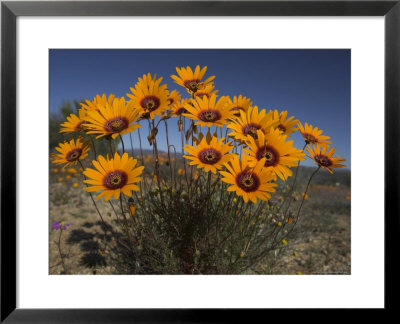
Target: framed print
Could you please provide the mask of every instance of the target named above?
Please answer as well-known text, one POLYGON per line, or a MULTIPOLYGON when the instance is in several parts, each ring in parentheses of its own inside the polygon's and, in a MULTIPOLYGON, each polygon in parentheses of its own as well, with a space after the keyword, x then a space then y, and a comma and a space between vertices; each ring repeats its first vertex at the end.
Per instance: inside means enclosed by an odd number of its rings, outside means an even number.
POLYGON ((234 322, 238 309, 301 308, 392 308, 393 300, 388 296, 398 280, 389 264, 396 250, 392 240, 398 233, 399 18, 399 1, 128 1, 124 2, 6 1, 2 2, 1 188, 1 320, 9 323, 30 322, 162 322, 234 322))

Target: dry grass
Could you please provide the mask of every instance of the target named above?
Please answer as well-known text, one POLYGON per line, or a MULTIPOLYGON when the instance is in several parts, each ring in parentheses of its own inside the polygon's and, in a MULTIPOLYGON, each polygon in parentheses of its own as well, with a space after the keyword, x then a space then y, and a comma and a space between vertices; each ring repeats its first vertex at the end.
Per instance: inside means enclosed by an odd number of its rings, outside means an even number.
MULTIPOLYGON (((351 257, 350 242, 350 188, 346 186, 324 185, 319 184, 312 186, 304 206, 303 215, 287 245, 273 253, 266 261, 265 265, 248 273, 269 274, 350 274, 350 263, 351 257)), ((49 247, 50 251, 49 270, 50 274, 64 274, 57 245, 59 232, 52 229, 51 224, 57 221, 67 221, 73 223, 62 235, 61 242, 62 250, 68 274, 112 274, 116 272, 107 261, 112 255, 113 246, 109 232, 105 237, 104 227, 90 200, 89 195, 83 189, 80 174, 70 175, 71 179, 66 179, 67 173, 52 173, 50 184, 50 238, 49 247), (78 188, 72 187, 73 183, 80 183, 78 188), (59 178, 64 179, 60 183, 59 178)), ((99 200, 98 206, 106 222, 112 224, 115 215, 111 214, 112 209, 103 200, 99 200)))

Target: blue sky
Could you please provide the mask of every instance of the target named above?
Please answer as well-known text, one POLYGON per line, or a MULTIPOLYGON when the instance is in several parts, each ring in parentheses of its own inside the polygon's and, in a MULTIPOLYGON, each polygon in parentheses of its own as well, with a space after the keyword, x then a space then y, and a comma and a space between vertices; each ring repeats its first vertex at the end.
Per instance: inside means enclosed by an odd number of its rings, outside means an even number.
MULTIPOLYGON (((176 89, 186 96, 186 91, 171 80, 170 74, 176 74, 175 67, 190 66, 194 68, 197 64, 209 67, 205 76, 215 75, 215 85, 219 95, 227 95, 232 96, 241 94, 249 98, 260 108, 286 110, 302 122, 307 122, 322 129, 326 135, 330 136, 338 154, 347 159, 346 165, 350 166, 350 133, 351 55, 350 50, 50 50, 50 113, 57 113, 63 101, 72 100, 92 99, 95 95, 104 93, 125 96, 141 76, 149 72, 163 78, 170 90, 176 89)), ((180 148, 180 138, 177 131, 176 119, 170 119, 168 125, 171 132, 170 142, 180 148)), ((304 142, 299 133, 292 135, 296 147, 302 148, 304 142)), ((165 136, 159 138, 160 149, 166 149, 165 136)), ((142 125, 142 138, 147 130, 147 125, 142 125)), ((138 145, 137 133, 134 137, 134 147, 138 145)), ((164 129, 160 128, 159 134, 164 134, 164 129)), ((144 147, 150 147, 145 139, 144 147)), ((311 165, 310 160, 302 165, 311 165)), ((128 136, 126 143, 129 144, 128 136)))

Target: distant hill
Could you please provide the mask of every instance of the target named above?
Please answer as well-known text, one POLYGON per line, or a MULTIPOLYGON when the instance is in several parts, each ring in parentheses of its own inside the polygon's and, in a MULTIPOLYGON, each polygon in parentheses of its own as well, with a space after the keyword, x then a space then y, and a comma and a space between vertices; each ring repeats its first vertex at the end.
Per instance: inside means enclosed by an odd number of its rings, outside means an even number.
MULTIPOLYGON (((342 185, 350 187, 351 183, 351 171, 348 169, 335 169, 332 175, 326 169, 320 169, 314 177, 311 184, 330 185, 342 185)), ((298 177, 298 181, 307 182, 312 173, 316 170, 316 166, 314 167, 304 166, 300 166, 298 177)), ((150 149, 143 149, 143 155, 146 157, 153 154, 153 151, 150 149)), ((134 149, 134 157, 140 156, 140 149, 134 149)), ((162 155, 167 156, 167 151, 159 151, 159 154, 162 155)), ((178 159, 182 157, 181 152, 177 152, 176 156, 178 159)), ((296 168, 292 168, 293 174, 294 177, 296 170, 296 168)), ((171 150, 171 158, 175 154, 173 150, 171 150)), ((126 151, 131 155, 131 150, 129 149, 126 151)))
MULTIPOLYGON (((329 173, 326 169, 322 169, 313 177, 312 184, 331 185, 342 185, 350 187, 351 185, 351 171, 348 169, 334 169, 333 174, 329 173)), ((307 167, 301 166, 299 170, 298 179, 303 182, 308 180, 311 175, 316 169, 316 167, 307 167)), ((292 172, 295 173, 295 167, 292 172)))

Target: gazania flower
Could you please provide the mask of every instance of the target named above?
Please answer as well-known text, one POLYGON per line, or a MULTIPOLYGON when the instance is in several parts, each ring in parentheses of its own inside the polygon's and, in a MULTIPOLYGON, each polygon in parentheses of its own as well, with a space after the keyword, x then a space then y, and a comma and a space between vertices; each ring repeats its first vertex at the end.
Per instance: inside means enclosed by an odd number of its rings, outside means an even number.
POLYGON ((190 154, 182 156, 187 159, 192 160, 189 164, 192 165, 197 165, 198 168, 204 168, 204 171, 207 172, 212 171, 215 175, 217 169, 221 169, 224 163, 228 162, 235 154, 231 153, 228 153, 233 147, 230 142, 224 144, 225 137, 218 140, 217 136, 212 136, 208 133, 209 137, 208 135, 205 139, 204 136, 197 146, 186 145, 184 149, 190 154))
POLYGON ((152 119, 157 115, 162 115, 163 112, 168 109, 169 105, 169 93, 167 89, 167 85, 165 84, 160 85, 162 78, 156 79, 156 76, 152 77, 150 73, 146 74, 148 75, 143 75, 143 79, 139 78, 139 81, 136 83, 135 88, 130 88, 132 93, 127 93, 127 95, 131 100, 135 108, 139 109, 141 114, 143 118, 152 119))
POLYGON ((187 113, 187 110, 185 109, 185 105, 190 103, 190 99, 183 99, 177 102, 176 102, 169 107, 173 110, 172 111, 173 116, 177 116, 178 117, 182 115, 183 113, 187 113))
MULTIPOLYGON (((218 90, 214 90, 214 88, 215 88, 213 83, 210 83, 204 87, 196 92, 194 95, 196 97, 201 97, 206 96, 209 98, 211 95, 219 93, 218 92, 218 90)), ((187 91, 190 93, 190 92, 188 89, 187 91)))
POLYGON ((240 111, 242 111, 247 112, 249 108, 252 104, 252 101, 248 98, 245 97, 241 95, 237 96, 234 96, 233 101, 229 98, 228 102, 229 108, 232 112, 233 110, 235 114, 235 116, 239 117, 240 115, 240 111))
POLYGON ((259 130, 257 132, 257 140, 250 136, 246 142, 249 148, 242 149, 250 155, 249 159, 252 165, 254 165, 260 160, 265 158, 264 167, 272 171, 283 180, 285 180, 292 175, 292 171, 288 167, 296 166, 299 160, 305 160, 303 151, 298 149, 293 146, 293 140, 286 141, 287 137, 286 135, 281 134, 279 129, 272 129, 266 137, 263 132, 259 130))
POLYGON ((176 67, 176 69, 178 76, 174 75, 171 75, 171 78, 178 84, 188 89, 192 94, 196 93, 200 89, 202 89, 213 80, 216 76, 212 76, 203 81, 201 81, 207 69, 207 65, 201 69, 199 65, 197 65, 194 72, 192 70, 189 66, 180 68, 176 67))
POLYGON ((52 162, 56 164, 65 164, 63 168, 64 170, 66 166, 71 166, 78 163, 78 161, 84 159, 88 155, 89 147, 88 142, 83 143, 83 137, 79 137, 75 142, 73 138, 68 142, 60 143, 58 147, 54 148, 60 153, 52 153, 53 160, 52 162))
POLYGON ((231 119, 233 116, 233 112, 230 112, 226 106, 227 98, 225 97, 220 97, 218 101, 216 101, 217 96, 214 93, 210 98, 203 96, 202 98, 198 97, 196 99, 192 99, 191 104, 185 104, 184 108, 185 107, 188 112, 183 114, 193 120, 198 120, 195 124, 201 127, 206 126, 210 127, 215 126, 223 127, 224 125, 228 123, 228 119, 231 119))
POLYGON ((85 120, 85 116, 86 116, 85 112, 81 109, 80 108, 78 112, 79 114, 79 118, 78 116, 74 114, 70 114, 70 116, 66 118, 68 120, 60 125, 62 128, 60 129, 60 133, 84 132, 85 131, 84 127, 83 127, 86 121, 85 120))
POLYGON ((236 191, 236 194, 243 197, 244 201, 247 202, 250 200, 255 203, 257 202, 257 198, 266 202, 271 197, 270 193, 275 191, 276 183, 270 182, 275 178, 272 172, 263 168, 265 162, 264 159, 258 161, 254 167, 249 167, 249 158, 245 154, 240 162, 238 155, 234 155, 230 162, 224 164, 228 171, 229 172, 221 171, 218 172, 224 177, 220 180, 232 185, 226 190, 231 191, 236 191))
POLYGON ((332 168, 341 168, 346 166, 339 163, 346 161, 346 159, 339 157, 332 157, 335 152, 335 147, 329 150, 329 146, 322 147, 318 145, 314 145, 311 147, 307 147, 308 156, 316 162, 314 163, 321 167, 326 169, 331 173, 333 173, 332 168))
POLYGON ((270 110, 268 114, 274 119, 278 119, 279 123, 276 127, 280 130, 282 134, 286 134, 287 135, 292 133, 299 129, 297 127, 299 121, 294 119, 294 117, 292 116, 288 118, 287 119, 288 111, 283 111, 280 113, 276 110, 270 110))
POLYGON ((88 129, 87 134, 95 134, 98 138, 109 135, 114 139, 119 135, 122 135, 131 132, 142 126, 138 124, 133 124, 136 120, 140 112, 138 109, 134 109, 130 103, 126 104, 124 97, 120 98, 115 98, 111 106, 107 102, 105 106, 98 105, 98 110, 88 111, 88 114, 86 118, 87 122, 84 126, 88 129))
POLYGON ((328 136, 323 136, 321 135, 323 131, 318 129, 319 128, 315 127, 306 123, 305 124, 304 128, 303 125, 299 122, 298 124, 299 130, 302 135, 304 138, 306 143, 309 144, 318 144, 323 146, 327 146, 327 145, 332 143, 333 142, 327 140, 331 138, 328 136))
POLYGON ((135 167, 138 161, 129 156, 126 152, 120 157, 119 153, 115 153, 114 158, 109 158, 106 160, 103 156, 99 155, 97 159, 92 162, 96 169, 96 170, 89 168, 85 169, 84 174, 88 179, 83 181, 86 183, 92 185, 85 188, 88 192, 102 191, 97 197, 97 199, 104 196, 106 202, 113 196, 117 200, 122 193, 127 196, 131 196, 131 191, 138 191, 139 187, 134 184, 141 180, 140 176, 145 166, 135 167))
POLYGON ((115 94, 110 94, 107 98, 106 94, 102 94, 102 96, 101 97, 98 93, 91 101, 89 100, 85 100, 85 103, 81 102, 81 109, 84 109, 85 112, 90 111, 96 110, 98 111, 99 110, 98 106, 106 106, 106 104, 112 105, 114 98, 115 100, 115 94))
POLYGON ((173 91, 169 93, 169 95, 168 99, 169 105, 172 105, 176 103, 180 100, 181 100, 181 96, 180 94, 177 90, 173 90, 173 91))
POLYGON ((264 109, 259 112, 257 106, 249 108, 247 112, 245 112, 240 110, 240 117, 236 118, 229 123, 227 127, 234 131, 228 135, 242 141, 246 141, 250 137, 257 138, 257 130, 261 130, 265 135, 269 132, 271 128, 277 126, 278 120, 274 119, 270 116, 267 115, 265 109, 264 109))

